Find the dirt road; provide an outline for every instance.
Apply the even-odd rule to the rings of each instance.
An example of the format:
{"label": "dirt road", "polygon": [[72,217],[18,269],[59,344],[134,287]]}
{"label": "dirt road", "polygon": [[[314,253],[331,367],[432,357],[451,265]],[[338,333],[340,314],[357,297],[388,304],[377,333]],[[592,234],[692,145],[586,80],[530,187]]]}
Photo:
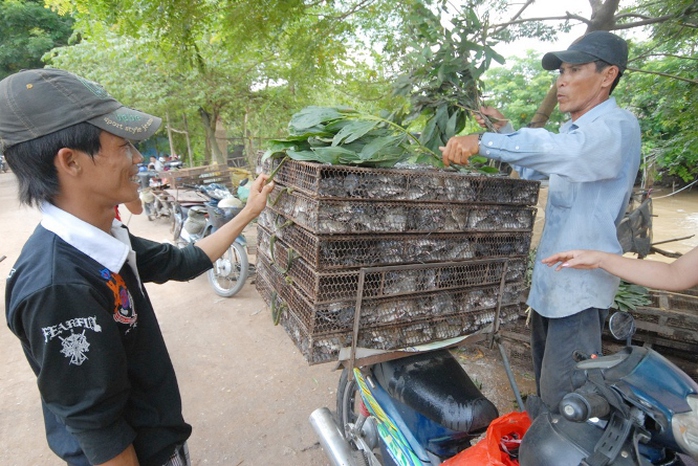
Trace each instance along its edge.
{"label": "dirt road", "polygon": [[[215,296],[204,276],[187,283],[149,284],[148,288],[177,372],[182,393],[185,417],[195,429],[189,442],[194,465],[257,466],[291,465],[316,466],[328,464],[307,419],[316,407],[327,406],[334,410],[334,395],[339,375],[330,364],[308,366],[282,329],[273,325],[269,312],[250,283],[235,297],[227,299]],[[61,464],[46,446],[35,379],[26,362],[17,340],[8,330],[3,320],[0,331],[3,360],[0,368],[0,456],[3,466],[57,466]],[[17,206],[15,176],[0,173],[0,254],[8,257],[0,265],[0,309],[4,312],[4,281],[22,246],[41,218],[37,211]],[[656,202],[655,241],[685,236],[698,230],[698,192]],[[135,234],[159,241],[168,240],[169,230],[165,221],[150,222],[143,216],[131,217],[125,212],[124,219]],[[492,364],[499,364],[476,350],[465,354],[483,374],[472,374],[483,382],[486,394]],[[698,244],[698,238],[665,245],[665,248],[684,252]],[[513,399],[507,389],[500,389],[505,398]],[[506,379],[500,377],[498,385],[506,387]],[[250,230],[248,239],[253,241],[254,230]]]}

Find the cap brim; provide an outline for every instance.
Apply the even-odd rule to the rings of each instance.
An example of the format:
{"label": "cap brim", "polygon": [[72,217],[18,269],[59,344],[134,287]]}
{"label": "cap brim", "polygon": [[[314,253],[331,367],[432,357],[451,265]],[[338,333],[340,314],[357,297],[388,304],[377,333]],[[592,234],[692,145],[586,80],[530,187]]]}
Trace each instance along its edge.
{"label": "cap brim", "polygon": [[572,50],[565,50],[567,51],[551,52],[545,54],[542,59],[542,67],[547,70],[552,70],[559,69],[562,63],[578,64],[589,63],[597,60],[597,57],[584,52]]}
{"label": "cap brim", "polygon": [[128,140],[139,141],[144,140],[152,136],[158,129],[162,122],[161,118],[126,107],[122,106],[116,110],[101,116],[87,120],[87,122],[105,131]]}

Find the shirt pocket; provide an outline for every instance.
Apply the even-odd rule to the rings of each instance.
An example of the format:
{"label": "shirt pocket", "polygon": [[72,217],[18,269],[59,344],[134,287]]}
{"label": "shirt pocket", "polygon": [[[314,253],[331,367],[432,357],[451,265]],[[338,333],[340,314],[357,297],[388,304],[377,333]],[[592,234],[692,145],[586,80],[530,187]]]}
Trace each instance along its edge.
{"label": "shirt pocket", "polygon": [[555,207],[566,208],[570,208],[573,204],[574,200],[576,197],[576,184],[569,181],[562,177],[554,175],[550,177],[549,183],[548,202]]}

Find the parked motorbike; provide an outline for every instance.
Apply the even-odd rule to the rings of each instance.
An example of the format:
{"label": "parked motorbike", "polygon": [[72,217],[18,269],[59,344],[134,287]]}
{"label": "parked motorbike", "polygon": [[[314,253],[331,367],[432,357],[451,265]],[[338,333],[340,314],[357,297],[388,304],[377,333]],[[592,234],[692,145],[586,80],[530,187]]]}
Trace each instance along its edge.
{"label": "parked motorbike", "polygon": [[177,159],[174,159],[170,160],[164,161],[163,166],[163,170],[167,171],[172,170],[178,170],[182,168],[183,167],[183,163],[181,160]]}
{"label": "parked motorbike", "polygon": [[[537,416],[521,442],[517,457],[521,466],[612,466],[689,465],[691,460],[678,454],[698,459],[698,384],[672,363],[649,348],[629,346],[633,317],[626,313],[615,313],[609,325],[614,336],[628,339],[628,346],[616,354],[598,357],[580,357],[578,368],[584,379],[579,381],[580,388],[565,397],[560,406],[561,414],[542,413]],[[333,465],[392,466],[396,465],[435,466],[468,447],[498,415],[497,409],[479,390],[448,350],[443,349],[356,368],[345,367],[340,378],[337,394],[336,420],[327,408],[319,408],[310,415],[310,422]]]}
{"label": "parked motorbike", "polygon": [[144,169],[138,172],[140,188],[139,196],[143,205],[145,213],[148,219],[152,221],[158,218],[172,218],[175,199],[165,190],[168,186],[166,182],[153,170]]}
{"label": "parked motorbike", "polygon": [[[173,232],[175,243],[182,247],[209,235],[229,221],[240,212],[243,203],[231,194],[225,186],[213,183],[205,186],[186,186],[194,190],[198,194],[204,196],[201,201],[183,202],[175,202],[173,210],[174,228]],[[241,233],[226,252],[214,264],[212,269],[207,272],[208,279],[216,294],[225,297],[231,297],[240,291],[244,285],[249,274],[249,261],[246,250],[246,239]]]}
{"label": "parked motorbike", "polygon": [[4,156],[3,154],[0,154],[0,171],[4,172],[3,173],[7,172],[8,167]]}
{"label": "parked motorbike", "polygon": [[555,466],[580,465],[598,466],[611,465],[656,465],[677,466],[695,463],[681,454],[698,461],[698,384],[676,366],[651,348],[631,346],[630,339],[635,327],[632,315],[618,311],[612,316],[609,328],[616,338],[627,338],[628,346],[613,355],[597,357],[578,355],[577,370],[584,375],[583,384],[573,392],[566,395],[560,403],[560,414],[543,413],[536,418],[524,437],[519,452],[521,465]]}

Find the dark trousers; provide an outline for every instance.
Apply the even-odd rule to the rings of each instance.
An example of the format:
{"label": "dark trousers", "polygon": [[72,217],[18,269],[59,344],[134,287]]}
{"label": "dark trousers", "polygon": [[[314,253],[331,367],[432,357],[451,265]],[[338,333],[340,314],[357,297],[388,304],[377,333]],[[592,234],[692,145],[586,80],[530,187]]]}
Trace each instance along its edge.
{"label": "dark trousers", "polygon": [[531,345],[535,377],[538,395],[551,411],[557,413],[559,403],[564,395],[574,390],[579,385],[572,380],[575,372],[575,363],[573,353],[577,351],[587,354],[601,354],[602,345],[601,336],[609,309],[590,308],[570,316],[559,318],[546,318],[533,311],[531,322],[532,326]]}

